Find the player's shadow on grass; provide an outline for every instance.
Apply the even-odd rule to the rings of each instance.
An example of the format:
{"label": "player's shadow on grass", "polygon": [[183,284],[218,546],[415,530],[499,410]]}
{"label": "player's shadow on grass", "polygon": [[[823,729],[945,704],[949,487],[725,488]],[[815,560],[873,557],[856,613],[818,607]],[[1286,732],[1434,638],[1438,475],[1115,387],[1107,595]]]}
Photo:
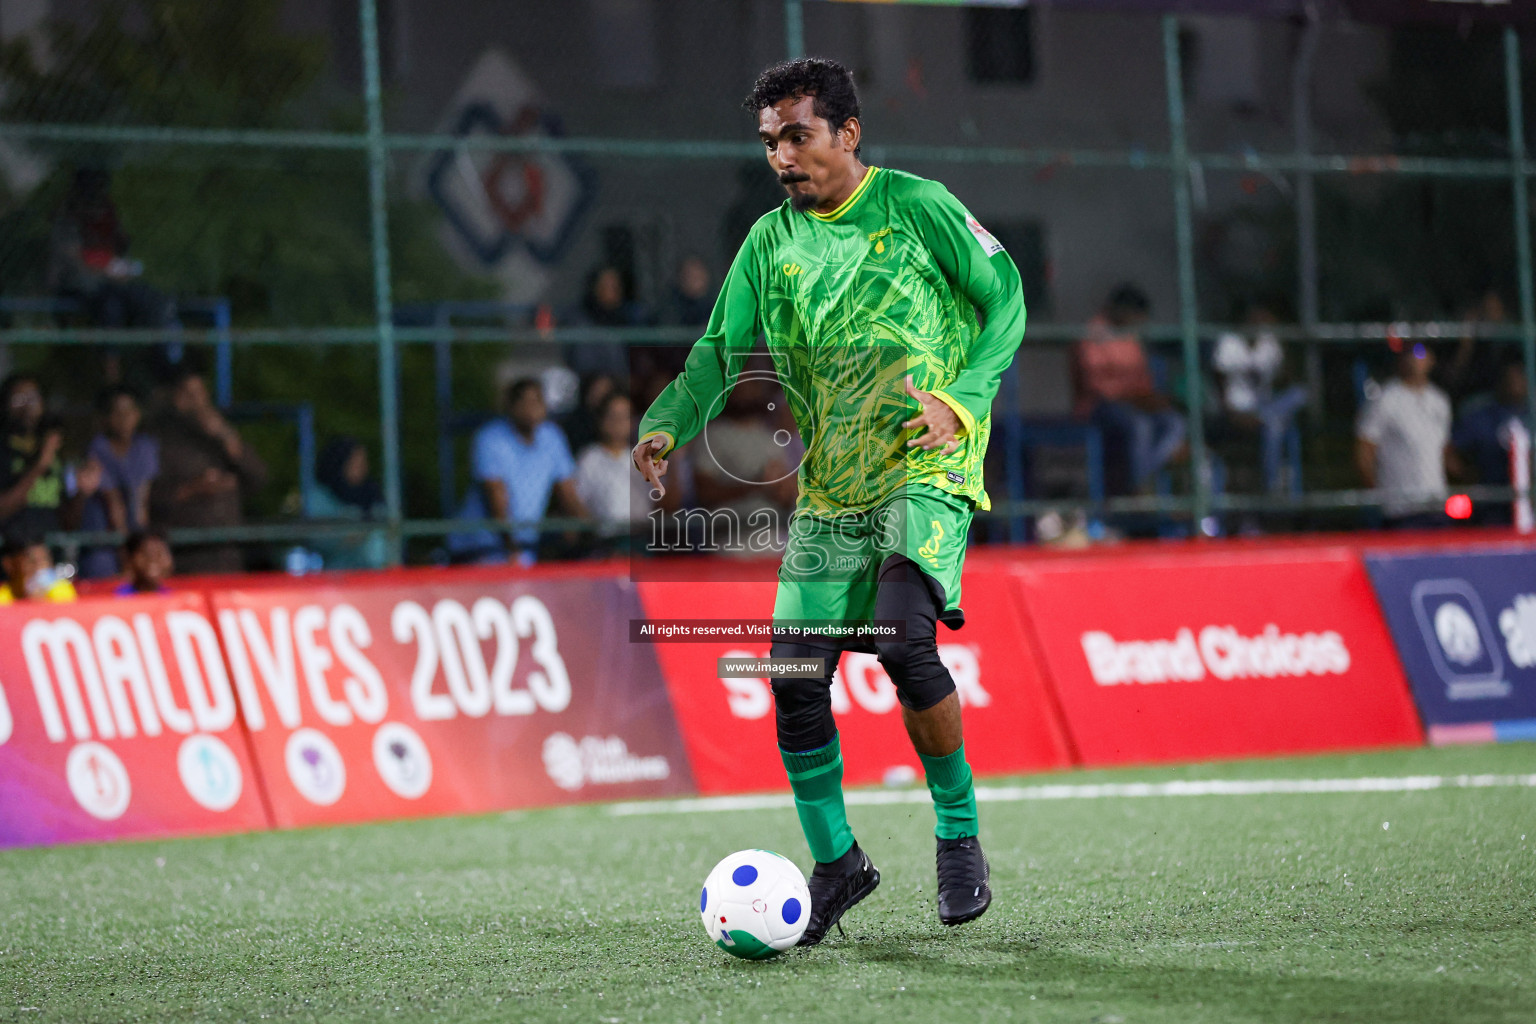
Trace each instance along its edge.
{"label": "player's shadow on grass", "polygon": [[[999,939],[957,942],[961,934],[914,935],[859,939],[850,931],[850,941],[838,944],[844,961],[897,967],[919,986],[925,980],[943,984],[963,983],[978,994],[990,988],[1033,994],[1044,1000],[1070,999],[1121,1008],[1193,1006],[1201,1002],[1203,1015],[1270,1022],[1313,1021],[1320,1019],[1369,1020],[1383,1024],[1514,1019],[1530,1009],[1524,989],[1486,977],[1476,979],[1468,974],[1430,974],[1421,980],[1406,977],[1401,965],[1365,968],[1383,972],[1378,978],[1343,978],[1309,967],[1306,974],[1294,974],[1270,955],[1251,965],[1210,963],[1218,957],[1235,959],[1243,955],[1243,948],[1203,950],[1201,967],[1183,966],[1166,962],[1122,962],[1110,948],[1098,956],[1050,948],[1048,944]],[[801,965],[812,967],[810,956]]]}

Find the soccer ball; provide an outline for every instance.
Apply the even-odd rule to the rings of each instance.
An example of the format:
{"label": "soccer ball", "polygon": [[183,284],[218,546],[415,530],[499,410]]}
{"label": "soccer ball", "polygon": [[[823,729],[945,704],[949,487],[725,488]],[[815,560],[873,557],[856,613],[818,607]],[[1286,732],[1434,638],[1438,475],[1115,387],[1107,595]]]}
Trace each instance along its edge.
{"label": "soccer ball", "polygon": [[795,945],[805,931],[810,911],[810,894],[803,874],[793,862],[776,853],[760,850],[745,850],[731,854],[719,862],[706,879],[699,901],[703,927],[713,942],[730,955],[746,959],[767,959]]}

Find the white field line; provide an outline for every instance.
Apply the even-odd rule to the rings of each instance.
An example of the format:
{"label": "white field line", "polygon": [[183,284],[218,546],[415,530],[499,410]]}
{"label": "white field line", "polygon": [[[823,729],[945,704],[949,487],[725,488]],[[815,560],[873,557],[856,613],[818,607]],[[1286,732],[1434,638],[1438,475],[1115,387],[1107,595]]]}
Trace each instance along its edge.
{"label": "white field line", "polygon": [[[1393,792],[1501,787],[1536,787],[1536,774],[1517,775],[1482,775],[1234,780],[1206,780],[1151,783],[1055,784],[1028,786],[976,787],[978,802],[1004,802],[1120,798]],[[787,793],[618,803],[610,806],[607,812],[618,816],[742,811],[793,807],[792,796]],[[932,799],[926,788],[894,790],[857,790],[846,793],[845,802],[851,805],[927,803]]]}

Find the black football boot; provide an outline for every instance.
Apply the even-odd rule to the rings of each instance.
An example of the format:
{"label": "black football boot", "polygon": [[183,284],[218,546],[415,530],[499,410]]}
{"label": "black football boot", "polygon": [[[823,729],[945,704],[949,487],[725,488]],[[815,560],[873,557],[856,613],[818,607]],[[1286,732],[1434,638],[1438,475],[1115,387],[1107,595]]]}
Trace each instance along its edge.
{"label": "black football boot", "polygon": [[880,880],[880,874],[856,842],[847,853],[837,861],[827,864],[817,863],[808,881],[811,903],[807,927],[797,945],[810,946],[821,942],[833,925],[838,923],[844,913],[875,890]]}
{"label": "black football boot", "polygon": [[942,924],[949,926],[959,925],[976,919],[986,911],[991,901],[989,882],[989,865],[976,837],[964,837],[956,839],[938,839],[936,856],[938,885],[938,913]]}

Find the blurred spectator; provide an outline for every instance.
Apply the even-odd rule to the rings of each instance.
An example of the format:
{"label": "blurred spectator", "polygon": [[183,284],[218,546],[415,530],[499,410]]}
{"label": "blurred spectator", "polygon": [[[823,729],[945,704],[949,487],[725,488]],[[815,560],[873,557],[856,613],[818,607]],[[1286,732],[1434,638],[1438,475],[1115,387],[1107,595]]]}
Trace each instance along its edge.
{"label": "blurred spectator", "polygon": [[[100,486],[94,496],[85,503],[81,528],[88,531],[113,531],[125,535],[145,528],[148,523],[149,492],[159,469],[159,446],[154,438],[139,432],[141,410],[136,396],[128,389],[118,388],[105,392],[98,405],[103,427],[88,446],[87,456],[102,466]],[[93,579],[113,576],[119,571],[117,552],[113,547],[98,546],[86,549],[82,556],[81,571],[82,578]]]}
{"label": "blurred spectator", "polygon": [[1308,396],[1305,386],[1293,385],[1277,393],[1276,381],[1282,374],[1284,363],[1283,348],[1271,327],[1278,322],[1273,310],[1263,303],[1254,303],[1241,316],[1251,333],[1226,332],[1218,337],[1212,361],[1220,385],[1221,425],[1228,431],[1242,435],[1258,435],[1263,479],[1268,490],[1277,491],[1282,484],[1280,468],[1285,437],[1299,411],[1306,403]]}
{"label": "blurred spectator", "polygon": [[76,592],[67,575],[60,572],[55,566],[51,551],[39,535],[16,531],[8,533],[0,549],[0,568],[4,569],[5,581],[0,587],[0,606],[18,601],[70,602],[76,600]]}
{"label": "blurred spectator", "polygon": [[632,299],[628,280],[621,270],[611,265],[603,265],[591,271],[582,307],[583,315],[587,323],[594,326],[617,327],[645,325],[648,321],[648,314],[644,307]]}
{"label": "blurred spectator", "polygon": [[[471,449],[472,482],[458,516],[467,520],[495,519],[505,521],[539,520],[545,516],[553,493],[564,511],[578,518],[588,514],[574,487],[575,466],[564,434],[556,424],[547,420],[543,392],[536,378],[519,378],[507,386],[504,417],[486,424],[475,433]],[[458,561],[499,562],[507,559],[506,536],[478,529],[449,536],[447,543],[451,555]],[[535,560],[540,531],[534,526],[522,526],[509,531],[518,562],[529,565]]]}
{"label": "blurred spectator", "polygon": [[61,427],[47,414],[37,379],[25,374],[14,374],[0,385],[0,397],[4,418],[4,461],[0,468],[0,534],[7,536],[16,533],[40,538],[50,532],[78,524],[83,502],[97,491],[102,479],[101,465],[89,459],[75,472],[59,459],[64,436]]}
{"label": "blurred spectator", "polygon": [[577,407],[565,416],[561,426],[566,435],[570,449],[574,452],[582,452],[590,444],[598,439],[600,431],[600,411],[609,397],[620,389],[614,377],[605,373],[590,374],[582,380]]}
{"label": "blurred spectator", "polygon": [[[585,295],[574,321],[581,326],[608,328],[646,326],[653,320],[645,307],[633,300],[629,283],[617,266],[605,265],[597,268],[590,275]],[[600,372],[622,377],[628,371],[626,346],[620,342],[567,342],[563,353],[566,364],[582,376]]]}
{"label": "blurred spectator", "polygon": [[[1511,453],[1516,432],[1523,432],[1528,439],[1531,431],[1528,413],[1527,381],[1522,360],[1517,358],[1506,361],[1498,377],[1498,384],[1492,399],[1469,409],[1456,424],[1451,440],[1479,484],[1494,486],[1510,486],[1512,479]],[[1473,520],[1482,524],[1509,524],[1513,522],[1510,504],[1506,502],[1484,502],[1477,505]]]}
{"label": "blurred spectator", "polygon": [[163,295],[138,280],[144,269],[140,263],[127,258],[129,241],[120,224],[110,194],[109,173],[95,168],[76,169],[68,192],[52,228],[48,280],[54,295],[82,303],[94,325],[109,328],[167,326],[174,318],[174,305]]}
{"label": "blurred spectator", "polygon": [[670,322],[683,326],[701,326],[706,324],[712,312],[715,300],[715,290],[712,286],[711,274],[703,259],[697,256],[688,256],[679,264],[675,281],[671,290],[669,317]]}
{"label": "blurred spectator", "polygon": [[[707,424],[704,451],[698,453],[694,474],[698,502],[702,508],[732,510],[738,524],[740,547],[723,553],[762,555],[766,550],[748,548],[747,540],[760,534],[762,524],[775,524],[773,550],[782,550],[789,513],[797,499],[797,478],[786,454],[787,445],[777,443],[774,427],[766,419],[766,408],[775,392],[766,378],[745,376],[736,382],[719,417]],[[756,514],[769,511],[771,518]]]}
{"label": "blurred spectator", "polygon": [[651,505],[649,485],[636,470],[630,457],[637,426],[629,396],[612,391],[600,406],[598,440],[584,448],[577,462],[575,486],[576,493],[594,518],[611,524],[602,531],[607,537],[627,532],[632,521],[644,520]]}
{"label": "blurred spectator", "polygon": [[164,581],[174,572],[174,562],[169,544],[161,531],[152,528],[136,531],[128,536],[123,548],[125,567],[128,578],[113,592],[120,596],[162,593],[168,591]]}
{"label": "blurred spectator", "polygon": [[1122,283],[1110,295],[1102,311],[1089,321],[1087,334],[1075,345],[1072,362],[1076,415],[1091,419],[1104,432],[1107,469],[1118,470],[1125,478],[1116,489],[1121,492],[1144,490],[1158,471],[1184,450],[1186,422],[1165,395],[1157,394],[1139,329],[1149,319],[1150,301],[1137,286]]}
{"label": "blurred spectator", "polygon": [[[316,468],[316,485],[306,496],[306,515],[316,519],[380,521],[385,513],[382,489],[372,476],[368,448],[355,438],[343,437],[332,441],[321,451]],[[383,530],[371,530],[356,536],[322,537],[313,540],[309,545],[320,554],[325,568],[338,569],[380,568],[387,562],[387,538]]]}
{"label": "blurred spectator", "polygon": [[1398,377],[1386,383],[1362,411],[1357,425],[1356,460],[1366,487],[1381,491],[1384,516],[1389,527],[1420,528],[1444,526],[1448,521],[1440,509],[1424,507],[1443,501],[1447,493],[1447,469],[1455,470],[1455,455],[1450,446],[1451,406],[1446,394],[1429,380],[1435,358],[1423,343],[1405,347],[1398,358]]}
{"label": "blurred spectator", "polygon": [[1502,364],[1517,347],[1511,343],[1476,337],[1475,325],[1497,326],[1508,323],[1507,309],[1497,289],[1489,288],[1462,312],[1467,331],[1440,359],[1441,364],[1435,378],[1457,407],[1466,398],[1490,395],[1498,385]]}
{"label": "blurred spectator", "polygon": [[545,366],[536,372],[545,398],[547,415],[558,423],[561,419],[574,413],[580,405],[582,378],[568,367],[557,362]]}
{"label": "blurred spectator", "polygon": [[[184,368],[171,384],[168,409],[152,429],[160,444],[160,472],[150,491],[150,522],[167,529],[195,527],[235,527],[243,523],[243,499],[258,491],[267,481],[267,469],[260,458],[213,404],[205,380],[195,372]],[[240,572],[243,568],[241,549],[237,543],[185,545],[177,555],[180,570],[189,573]]]}
{"label": "blurred spectator", "polygon": [[[663,321],[670,326],[699,328],[706,325],[712,313],[717,292],[708,265],[698,255],[689,255],[680,261],[669,293]],[[633,380],[643,381],[653,374],[664,374],[668,382],[682,372],[692,344],[631,345],[627,354],[629,374]]]}

